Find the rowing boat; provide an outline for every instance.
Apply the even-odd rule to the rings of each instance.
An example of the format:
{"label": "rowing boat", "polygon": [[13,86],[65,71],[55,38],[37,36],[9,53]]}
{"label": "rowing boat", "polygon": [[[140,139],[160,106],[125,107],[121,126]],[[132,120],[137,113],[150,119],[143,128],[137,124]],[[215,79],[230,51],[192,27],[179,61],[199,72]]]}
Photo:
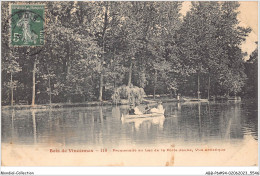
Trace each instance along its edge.
{"label": "rowing boat", "polygon": [[164,111],[159,112],[146,114],[134,115],[126,115],[122,114],[122,119],[130,119],[145,118],[149,118],[158,117],[164,115],[165,109],[162,110]]}
{"label": "rowing boat", "polygon": [[163,115],[159,115],[158,113],[158,116],[153,116],[152,118],[150,117],[134,118],[132,118],[128,119],[130,118],[125,119],[127,118],[122,118],[121,120],[123,124],[128,124],[126,123],[132,124],[132,122],[137,130],[138,130],[141,124],[146,123],[151,123],[155,125],[159,125],[159,128],[163,128],[164,120],[165,122],[165,116]]}

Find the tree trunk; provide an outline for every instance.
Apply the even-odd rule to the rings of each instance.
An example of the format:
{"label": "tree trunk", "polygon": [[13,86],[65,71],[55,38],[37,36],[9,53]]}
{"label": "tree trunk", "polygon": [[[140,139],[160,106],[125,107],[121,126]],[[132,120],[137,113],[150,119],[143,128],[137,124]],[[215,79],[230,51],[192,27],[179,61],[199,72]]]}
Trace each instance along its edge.
{"label": "tree trunk", "polygon": [[49,89],[49,104],[53,103],[52,102],[52,97],[51,92],[52,94],[51,89],[51,81],[50,74],[48,79]]}
{"label": "tree trunk", "polygon": [[199,135],[201,135],[201,125],[202,127],[201,120],[201,105],[199,101],[198,106],[198,111],[199,115],[198,113],[199,119]]}
{"label": "tree trunk", "polygon": [[145,78],[145,74],[144,67],[142,66],[141,70],[140,73],[141,71],[140,75],[139,80],[140,78],[139,87],[144,88],[145,86],[145,80],[146,82]]}
{"label": "tree trunk", "polygon": [[108,5],[106,4],[105,8],[104,23],[102,37],[102,48],[103,52],[101,62],[100,80],[99,91],[99,96],[98,100],[101,101],[102,101],[103,87],[103,63],[105,60],[105,33],[107,28],[108,22]]}
{"label": "tree trunk", "polygon": [[153,98],[155,101],[155,97],[156,87],[154,84],[153,94]]}
{"label": "tree trunk", "polygon": [[34,106],[35,104],[35,83],[36,69],[36,63],[37,59],[35,59],[33,67],[33,80],[32,95],[32,104],[30,105]]}
{"label": "tree trunk", "polygon": [[116,82],[116,78],[114,76],[114,88],[116,88],[117,83]]}
{"label": "tree trunk", "polygon": [[208,83],[208,101],[210,98],[210,76],[209,74]]}
{"label": "tree trunk", "polygon": [[153,99],[155,99],[156,90],[157,78],[157,70],[155,70],[154,81],[153,95]]}
{"label": "tree trunk", "polygon": [[14,88],[12,76],[12,71],[11,74],[11,106],[13,106],[13,90]]}
{"label": "tree trunk", "polygon": [[198,92],[197,90],[198,97],[198,101],[200,98],[200,81],[199,72],[198,74]]}
{"label": "tree trunk", "polygon": [[129,71],[128,86],[130,87],[131,83],[132,71],[132,60],[130,58],[130,63],[131,61]]}
{"label": "tree trunk", "polygon": [[103,85],[103,74],[101,71],[100,79],[99,92],[99,96],[98,100],[101,101],[102,101]]}
{"label": "tree trunk", "polygon": [[[113,66],[113,71],[115,71],[115,61],[114,63],[115,59],[115,50],[117,49],[114,49],[113,54],[113,64],[112,68]],[[116,79],[116,75],[114,75],[113,78],[114,90],[116,87],[117,83]]]}
{"label": "tree trunk", "polygon": [[67,71],[66,75],[67,77],[70,73],[71,69],[71,53],[70,42],[68,42],[67,45],[67,57],[66,64],[67,70],[65,71]]}
{"label": "tree trunk", "polygon": [[[68,57],[66,65],[67,65],[67,68],[66,81],[68,84],[68,79],[71,73],[71,54],[70,50],[71,52],[70,47],[70,43],[68,43]],[[67,102],[70,103],[71,103],[71,94],[70,89],[68,93],[67,91]]]}
{"label": "tree trunk", "polygon": [[173,98],[173,93],[171,89],[170,92],[170,98]]}

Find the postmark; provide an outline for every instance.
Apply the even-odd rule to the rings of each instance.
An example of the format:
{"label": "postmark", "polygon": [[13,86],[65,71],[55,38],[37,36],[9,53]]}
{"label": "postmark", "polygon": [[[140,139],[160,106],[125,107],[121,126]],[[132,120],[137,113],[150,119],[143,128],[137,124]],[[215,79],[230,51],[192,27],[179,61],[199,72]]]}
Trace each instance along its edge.
{"label": "postmark", "polygon": [[11,18],[10,25],[11,29],[10,34],[10,45],[13,46],[43,46],[44,44],[44,26],[45,16],[44,12],[45,6],[42,4],[27,4],[29,5],[21,4],[11,4],[10,9]]}

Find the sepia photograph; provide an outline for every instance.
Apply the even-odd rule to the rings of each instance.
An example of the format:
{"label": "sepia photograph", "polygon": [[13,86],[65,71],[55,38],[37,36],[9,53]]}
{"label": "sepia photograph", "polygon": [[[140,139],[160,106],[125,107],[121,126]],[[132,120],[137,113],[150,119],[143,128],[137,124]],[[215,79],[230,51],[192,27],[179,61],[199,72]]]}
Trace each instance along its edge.
{"label": "sepia photograph", "polygon": [[1,1],[1,166],[212,166],[258,166],[258,1],[253,1]]}

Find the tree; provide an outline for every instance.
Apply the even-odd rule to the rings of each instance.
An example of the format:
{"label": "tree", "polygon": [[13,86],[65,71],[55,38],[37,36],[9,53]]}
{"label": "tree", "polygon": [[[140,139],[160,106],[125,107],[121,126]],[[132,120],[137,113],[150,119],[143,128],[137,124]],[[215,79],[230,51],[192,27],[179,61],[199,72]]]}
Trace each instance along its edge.
{"label": "tree", "polygon": [[14,98],[14,88],[16,88],[18,83],[18,81],[17,80],[13,80],[14,75],[21,71],[21,67],[20,67],[18,62],[17,61],[17,57],[14,56],[12,51],[10,51],[8,59],[4,59],[3,57],[3,67],[2,71],[7,72],[5,73],[10,74],[10,82],[8,82],[7,87],[10,88],[11,92],[11,106],[13,106]]}
{"label": "tree", "polygon": [[[185,61],[185,65],[191,69],[190,73],[196,73],[198,77],[197,90],[198,98],[200,98],[200,77],[208,73],[208,99],[210,95],[209,95],[211,76],[216,82],[223,79],[215,79],[229,71],[225,70],[222,74],[223,69],[231,69],[234,70],[228,73],[239,75],[239,79],[242,83],[245,77],[244,77],[242,65],[242,53],[240,48],[241,42],[245,40],[245,38],[250,31],[250,29],[238,26],[237,14],[236,10],[239,5],[237,2],[225,2],[221,3],[217,2],[192,2],[192,7],[185,17],[179,35],[179,41],[181,48],[181,57],[183,57]],[[236,74],[238,70],[240,74]],[[223,82],[218,84],[223,85]]]}
{"label": "tree", "polygon": [[[245,83],[246,79],[246,76],[244,72],[244,63],[243,59],[244,55],[240,48],[242,43],[246,38],[251,31],[251,28],[245,28],[238,26],[239,22],[237,16],[239,12],[237,10],[240,5],[239,2],[222,2],[221,5],[221,13],[220,22],[218,30],[218,35],[220,39],[220,44],[222,49],[226,54],[225,58],[227,67],[223,67],[222,71],[226,73],[228,72],[228,79],[225,80],[229,86],[228,93],[233,91],[235,95],[240,92],[242,87]],[[227,72],[225,69],[231,70]],[[223,81],[219,83],[223,85]]]}
{"label": "tree", "polygon": [[[248,79],[246,81],[246,86],[244,88],[244,92],[246,96],[254,98],[259,97],[257,96],[258,94],[258,45],[254,51],[253,51],[248,60],[244,63],[245,67],[245,72]],[[256,44],[258,44],[257,41]]]}
{"label": "tree", "polygon": [[[80,70],[84,73],[84,69],[88,68],[86,64],[95,62],[98,58],[100,54],[100,50],[93,34],[93,30],[95,30],[95,6],[91,3],[75,2],[65,2],[63,3],[50,3],[49,22],[49,47],[47,53],[49,53],[50,58],[48,63],[52,63],[45,67],[55,71],[56,78],[53,90],[55,94],[63,94],[66,98],[68,102],[70,102],[73,94],[77,94],[83,91],[79,91],[85,85],[88,90],[88,84],[82,85],[86,81],[82,80],[82,73],[80,76],[77,71]],[[58,65],[62,65],[62,67],[57,67]],[[89,75],[86,75],[86,78],[89,78]],[[92,69],[95,71],[96,66]],[[90,66],[94,66],[91,63]],[[91,73],[89,71],[85,73]]]}
{"label": "tree", "polygon": [[[10,99],[10,103],[12,107],[14,104],[14,90],[18,85],[19,83],[17,77],[18,74],[21,70],[21,66],[19,63],[19,58],[17,54],[17,49],[9,46],[9,32],[8,34],[9,28],[9,22],[10,22],[8,17],[9,13],[8,8],[8,3],[3,3],[1,7],[2,13],[2,20],[1,18],[2,26],[2,31],[1,29],[2,35],[2,46],[1,44],[2,50],[2,54],[1,52],[2,58],[2,91],[8,95],[7,98],[8,98],[7,103]],[[9,95],[9,89],[10,90],[11,98]],[[2,92],[2,96],[5,97],[5,96]]]}
{"label": "tree", "polygon": [[[214,71],[220,67],[219,62],[222,56],[222,51],[218,45],[218,41],[217,26],[219,22],[220,12],[220,4],[217,2],[192,2],[192,7],[191,9],[184,18],[184,21],[181,28],[179,37],[181,45],[181,56],[185,58],[185,65],[190,68],[190,74],[197,74],[197,88],[198,100],[201,96],[200,87],[200,77],[208,73],[209,81],[210,79],[210,75],[214,73]],[[208,93],[209,91],[209,85],[210,82],[208,84]]]}

